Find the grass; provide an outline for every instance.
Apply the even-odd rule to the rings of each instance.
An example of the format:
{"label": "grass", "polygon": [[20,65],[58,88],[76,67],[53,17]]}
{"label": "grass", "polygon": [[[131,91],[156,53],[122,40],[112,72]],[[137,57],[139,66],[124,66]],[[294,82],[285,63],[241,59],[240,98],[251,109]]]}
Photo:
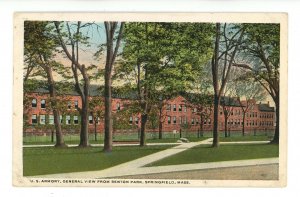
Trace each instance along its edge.
{"label": "grass", "polygon": [[[231,136],[227,138],[224,137],[224,132],[220,132],[220,141],[224,142],[233,141],[249,141],[272,140],[273,132],[266,133],[265,131],[257,131],[257,135],[255,137],[253,132],[246,133],[246,136],[242,136],[241,132],[231,132]],[[158,139],[158,133],[150,132],[146,132],[147,142],[152,143],[175,143],[180,137],[179,133],[175,134],[175,135],[171,132],[163,132],[163,139]],[[42,145],[53,144],[56,142],[51,142],[51,136],[47,135],[47,136],[29,135],[23,137],[23,145]],[[198,141],[212,137],[212,132],[204,132],[204,137],[197,138],[197,132],[184,131],[182,133],[182,137],[186,138],[193,142],[194,141]],[[122,141],[129,141],[131,140],[135,141],[139,140],[138,133],[127,133],[119,133],[113,136],[113,140]],[[79,144],[79,134],[65,134],[64,137],[66,144]],[[103,133],[97,135],[97,141],[95,141],[94,134],[90,133],[89,140],[91,144],[103,144],[103,139],[104,137]],[[54,139],[55,141],[55,136]]]}
{"label": "grass", "polygon": [[161,166],[170,165],[185,164],[200,163],[211,162],[224,161],[239,160],[252,159],[265,158],[278,157],[279,153],[279,146],[272,144],[253,144],[251,145],[222,145],[217,148],[213,148],[209,145],[200,145],[177,154],[158,161],[147,165],[148,166]]}
{"label": "grass", "polygon": [[268,136],[262,135],[260,136],[239,136],[225,137],[227,138],[223,137],[220,137],[220,141],[222,142],[226,142],[243,141],[265,141],[272,140],[273,138],[272,136]]}
{"label": "grass", "polygon": [[38,175],[59,173],[76,172],[86,171],[101,170],[107,168],[129,161],[166,149],[173,146],[153,146],[149,147],[129,146],[127,147],[115,147],[111,153],[106,153],[102,152],[102,148],[98,147],[78,148],[79,147],[65,148],[52,148],[47,147],[37,148],[23,148],[23,172],[24,176],[29,176]]}

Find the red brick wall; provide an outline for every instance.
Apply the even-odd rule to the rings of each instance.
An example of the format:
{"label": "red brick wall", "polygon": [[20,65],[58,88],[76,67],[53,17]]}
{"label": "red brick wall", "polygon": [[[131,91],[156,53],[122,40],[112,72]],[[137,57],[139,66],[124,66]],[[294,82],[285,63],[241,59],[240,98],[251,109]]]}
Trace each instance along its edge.
{"label": "red brick wall", "polygon": [[[176,129],[177,133],[181,128],[181,122],[183,124],[185,117],[190,127],[189,130],[192,131],[197,131],[200,127],[200,116],[194,113],[194,109],[189,107],[185,105],[185,97],[179,96],[175,98],[167,101],[163,111],[164,117],[163,115],[164,120],[163,129],[164,132],[171,132]],[[256,104],[252,106],[254,107],[249,109],[246,115],[245,124],[245,130],[247,131],[256,129],[258,131],[275,129],[274,128],[275,117],[274,112],[265,112],[259,111],[258,105]],[[40,115],[49,115],[53,113],[49,110],[41,108],[41,100],[46,99],[46,109],[49,105],[49,100],[48,95],[44,94],[32,93],[27,97],[37,99],[37,106],[33,109],[30,104],[28,109],[24,109],[24,114],[28,115],[27,116],[27,120],[25,120],[30,126],[32,124],[31,119],[31,114],[36,114],[39,122]],[[239,107],[233,107],[232,113],[228,119],[228,128],[232,131],[241,131],[242,127],[242,109]],[[81,100],[79,96],[67,96],[67,100],[71,102],[71,109],[66,108],[63,113],[63,115],[71,115],[71,122],[73,122],[72,119],[77,110],[74,106],[74,102],[77,101],[80,109],[82,105]],[[114,114],[117,110],[117,106],[119,103],[122,111],[124,108],[124,103],[130,102],[129,100],[113,98],[112,103],[112,111]],[[219,127],[221,132],[223,132],[225,127],[224,120],[224,114],[222,109],[220,106],[219,115]],[[213,112],[210,117],[206,121],[203,127],[205,131],[211,131],[213,124]],[[97,132],[103,132],[104,127],[104,123],[103,118],[97,125]],[[133,124],[135,124],[135,118],[137,117],[139,121],[138,126],[140,126],[140,118],[138,114],[133,114]],[[90,132],[94,132],[94,124],[89,124],[89,128]],[[27,132],[33,131],[34,125],[32,128],[27,129]],[[168,117],[170,117],[171,121],[169,124]],[[194,119],[194,124],[192,124],[192,119]],[[181,106],[181,111],[179,110],[179,106]],[[168,105],[170,105],[170,109],[168,109]],[[176,119],[176,123],[174,122],[174,118]],[[77,119],[80,119],[79,115]],[[63,123],[65,125],[65,119]],[[158,128],[155,130],[158,131]],[[128,122],[129,125],[129,119]]]}

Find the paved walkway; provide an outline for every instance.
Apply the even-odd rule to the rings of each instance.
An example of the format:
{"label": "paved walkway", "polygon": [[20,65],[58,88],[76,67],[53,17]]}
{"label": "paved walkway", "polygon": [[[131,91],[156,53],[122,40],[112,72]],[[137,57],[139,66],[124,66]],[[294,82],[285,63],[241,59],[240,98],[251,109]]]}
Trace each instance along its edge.
{"label": "paved walkway", "polygon": [[[169,172],[192,170],[207,169],[227,167],[244,166],[258,165],[269,164],[278,164],[278,158],[260,159],[245,160],[233,161],[213,162],[205,163],[189,164],[177,165],[159,166],[151,167],[142,167],[144,166],[169,156],[175,155],[188,149],[197,146],[201,144],[211,144],[212,138],[205,140],[197,142],[193,142],[181,144],[178,146],[168,149],[134,160],[125,163],[106,169],[98,171],[91,171],[81,172],[67,173],[55,174],[35,176],[35,177],[52,178],[105,178],[125,176],[132,175],[147,174]],[[240,143],[262,143],[260,142],[237,142]]]}

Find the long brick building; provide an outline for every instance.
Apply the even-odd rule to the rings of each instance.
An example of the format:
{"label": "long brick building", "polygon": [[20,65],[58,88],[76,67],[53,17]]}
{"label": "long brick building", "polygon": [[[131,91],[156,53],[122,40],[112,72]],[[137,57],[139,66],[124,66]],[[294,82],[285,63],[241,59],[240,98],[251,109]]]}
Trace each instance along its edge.
{"label": "long brick building", "polygon": [[[164,102],[162,121],[163,121],[162,128],[163,132],[173,132],[174,130],[178,131],[184,127],[190,131],[193,132],[199,131],[202,122],[202,130],[205,132],[212,131],[213,125],[213,112],[212,107],[205,118],[201,121],[201,116],[197,108],[190,104],[187,98],[180,95]],[[54,118],[50,109],[49,108],[49,95],[47,91],[43,89],[40,89],[25,95],[29,101],[27,106],[24,105],[24,133],[26,134],[35,133],[42,134],[54,124]],[[258,103],[254,100],[251,100],[248,111],[245,115],[245,131],[270,131],[274,130],[275,124],[275,116],[274,107],[272,107],[267,103]],[[242,130],[243,118],[243,113],[242,106],[246,107],[245,101],[237,102],[237,98],[231,99],[235,102],[226,102],[226,97],[219,109],[219,130],[222,132],[225,128],[225,113],[227,114],[227,129],[232,132]],[[72,93],[65,96],[65,105],[62,109],[62,114],[60,117],[63,128],[69,132],[79,132],[80,120],[78,109],[81,109],[81,99],[76,93]],[[125,96],[118,94],[113,94],[112,105],[113,112],[114,114],[120,111],[125,110],[128,103],[135,99],[134,95]],[[94,133],[96,125],[96,132],[103,133],[104,127],[104,122],[103,118],[99,118],[95,119],[91,114],[89,117],[89,131]],[[128,122],[122,124],[129,124],[122,130],[132,130],[133,132],[140,127],[140,114],[133,114],[128,117]],[[90,92],[91,98],[101,98],[98,94],[95,88]],[[158,133],[158,128],[152,128],[150,125],[147,129]],[[103,106],[98,106],[99,110],[103,110]],[[115,132],[121,129],[118,127]]]}

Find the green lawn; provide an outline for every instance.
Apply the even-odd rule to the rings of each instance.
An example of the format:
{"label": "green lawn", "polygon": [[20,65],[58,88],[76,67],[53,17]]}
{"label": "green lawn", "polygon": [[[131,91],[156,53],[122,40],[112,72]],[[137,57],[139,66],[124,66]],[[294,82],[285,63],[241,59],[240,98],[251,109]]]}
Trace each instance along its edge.
{"label": "green lawn", "polygon": [[220,161],[241,160],[250,159],[265,158],[278,157],[279,153],[279,146],[271,144],[253,144],[251,145],[222,145],[217,148],[213,148],[209,145],[200,145],[198,146],[177,154],[147,165],[148,166],[163,166],[167,165],[188,164],[196,163],[213,162]]}
{"label": "green lawn", "polygon": [[84,171],[101,170],[110,167],[132,160],[169,148],[173,146],[151,146],[149,147],[130,146],[126,147],[114,147],[112,153],[106,153],[102,152],[102,147],[77,148],[79,147],[61,148],[46,147],[38,148],[23,148],[23,172],[24,176],[30,176],[37,175],[58,173],[75,172]]}
{"label": "green lawn", "polygon": [[239,136],[225,137],[227,138],[223,137],[220,137],[220,141],[222,142],[226,142],[243,141],[268,141],[272,140],[273,137],[271,136],[266,136],[262,135],[260,136]]}

